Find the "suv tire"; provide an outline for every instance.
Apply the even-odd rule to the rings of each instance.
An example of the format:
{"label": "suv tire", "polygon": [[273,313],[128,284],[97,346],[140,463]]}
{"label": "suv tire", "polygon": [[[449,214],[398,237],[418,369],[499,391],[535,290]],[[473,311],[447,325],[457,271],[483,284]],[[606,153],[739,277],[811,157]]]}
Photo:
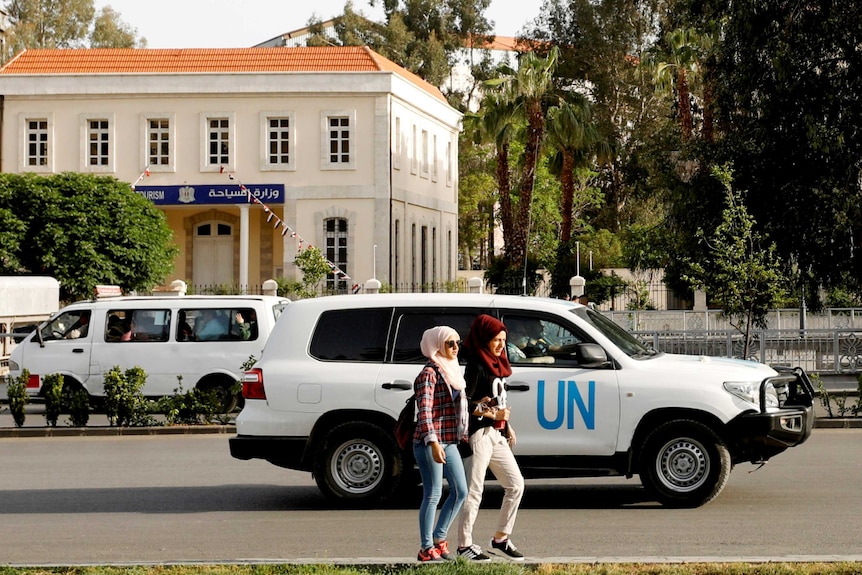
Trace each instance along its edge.
{"label": "suv tire", "polygon": [[343,502],[367,502],[391,499],[399,492],[400,483],[405,474],[399,473],[402,469],[402,455],[395,442],[392,433],[388,433],[376,423],[353,421],[340,424],[327,432],[318,447],[313,466],[314,477],[320,490],[331,499]]}
{"label": "suv tire", "polygon": [[642,446],[639,466],[641,482],[663,505],[679,508],[693,508],[710,502],[718,495],[727,483],[732,467],[732,463],[728,448],[708,426],[696,421],[679,419],[663,423],[648,435]]}

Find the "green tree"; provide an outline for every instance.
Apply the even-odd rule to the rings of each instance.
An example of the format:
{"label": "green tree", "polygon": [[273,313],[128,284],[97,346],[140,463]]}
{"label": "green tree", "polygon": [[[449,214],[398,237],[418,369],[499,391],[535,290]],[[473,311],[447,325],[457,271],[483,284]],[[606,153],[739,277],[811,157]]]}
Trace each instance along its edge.
{"label": "green tree", "polygon": [[294,261],[297,267],[303,274],[301,285],[298,295],[303,298],[309,298],[316,297],[319,291],[320,285],[326,275],[332,271],[331,267],[318,248],[311,246],[300,251],[296,256]]}
{"label": "green tree", "polygon": [[96,48],[145,48],[147,43],[145,38],[138,38],[137,29],[123,22],[119,14],[109,6],[105,6],[96,15],[90,35],[89,47]]}
{"label": "green tree", "polygon": [[660,130],[656,125],[667,116],[653,89],[652,77],[644,73],[639,65],[659,32],[659,9],[664,0],[546,0],[539,15],[527,33],[528,37],[554,44],[560,48],[559,64],[556,70],[558,81],[578,86],[587,94],[601,139],[612,153],[601,167],[595,182],[604,193],[605,203],[593,218],[594,226],[617,233],[639,217],[641,211],[637,196],[652,197],[655,191],[640,191],[649,182],[636,171],[640,148],[648,137]]}
{"label": "green tree", "polygon": [[9,45],[13,54],[25,48],[35,49],[40,48],[84,48],[95,13],[93,0],[11,0],[4,6],[12,25],[12,36]]}
{"label": "green tree", "polygon": [[146,47],[146,39],[136,37],[136,29],[122,22],[118,13],[108,5],[96,13],[93,0],[8,0],[4,6],[12,25],[7,32],[6,52],[1,56],[6,59],[24,49],[106,48]]}
{"label": "green tree", "polygon": [[713,168],[712,174],[722,183],[726,191],[726,207],[722,214],[722,220],[716,228],[710,232],[699,229],[696,236],[707,247],[707,257],[701,261],[692,262],[689,278],[693,287],[705,290],[710,300],[721,307],[722,313],[743,336],[743,358],[749,358],[753,328],[765,328],[767,313],[783,298],[786,279],[781,272],[782,265],[777,255],[775,245],[755,230],[755,220],[748,212],[743,202],[743,194],[733,189],[730,172],[726,169]]}
{"label": "green tree", "polygon": [[177,249],[164,214],[150,202],[132,191],[128,184],[111,177],[65,173],[47,176],[28,174],[0,174],[0,214],[11,214],[13,241],[0,247],[0,274],[41,274],[53,276],[60,281],[62,300],[90,297],[96,284],[118,284],[125,290],[146,290],[163,282],[172,269]]}
{"label": "green tree", "polygon": [[461,136],[459,146],[459,197],[458,208],[459,214],[458,231],[459,254],[465,269],[472,269],[473,260],[479,260],[481,268],[486,268],[494,248],[494,232],[497,220],[495,216],[496,184],[494,177],[494,149],[492,145],[472,141],[466,129]]}
{"label": "green tree", "polygon": [[811,2],[770,0],[763,2],[706,2],[721,7],[725,21],[716,72],[717,127],[722,130],[721,160],[734,164],[734,180],[740,187],[751,191],[746,200],[749,210],[776,242],[779,255],[787,262],[796,262],[804,280],[808,277],[810,294],[817,293],[818,283],[829,288],[849,282],[845,287],[859,294],[862,275],[862,256],[858,247],[862,231],[862,213],[860,176],[862,169],[862,110],[858,96],[862,93],[862,28],[859,24],[862,2],[855,0],[839,2]]}

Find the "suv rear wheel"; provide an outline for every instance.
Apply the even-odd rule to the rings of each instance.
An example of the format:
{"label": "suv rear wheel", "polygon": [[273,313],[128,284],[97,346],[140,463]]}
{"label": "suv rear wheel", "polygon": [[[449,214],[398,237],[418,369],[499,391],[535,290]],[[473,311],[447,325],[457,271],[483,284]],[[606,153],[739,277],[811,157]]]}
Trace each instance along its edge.
{"label": "suv rear wheel", "polygon": [[692,420],[671,420],[657,427],[646,439],[641,450],[639,472],[642,484],[664,505],[678,508],[695,507],[708,503],[718,495],[727,483],[732,467],[729,451],[719,437],[706,425]]}
{"label": "suv rear wheel", "polygon": [[391,432],[387,433],[378,425],[366,422],[347,422],[336,426],[326,434],[319,446],[314,463],[314,477],[319,488],[327,497],[344,502],[355,502],[387,499],[396,495],[403,474],[396,474],[402,467],[401,456]]}

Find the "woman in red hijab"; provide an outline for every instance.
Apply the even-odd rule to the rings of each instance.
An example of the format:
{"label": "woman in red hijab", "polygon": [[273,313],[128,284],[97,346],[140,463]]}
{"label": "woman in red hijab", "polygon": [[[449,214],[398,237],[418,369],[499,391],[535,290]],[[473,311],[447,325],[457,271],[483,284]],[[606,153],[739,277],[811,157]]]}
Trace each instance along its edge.
{"label": "woman in red hijab", "polygon": [[510,411],[507,401],[506,379],[512,372],[506,352],[507,331],[504,324],[492,316],[481,314],[473,321],[463,351],[467,361],[465,372],[466,388],[470,412],[468,431],[472,456],[465,458],[468,486],[468,496],[462,507],[459,522],[459,555],[471,561],[490,562],[490,557],[483,553],[480,546],[473,544],[472,532],[481,502],[487,470],[490,469],[503,488],[504,494],[497,530],[491,539],[489,550],[512,560],[523,561],[524,557],[508,538],[513,529],[524,488],[524,481],[512,451],[516,438],[513,428],[508,422]]}

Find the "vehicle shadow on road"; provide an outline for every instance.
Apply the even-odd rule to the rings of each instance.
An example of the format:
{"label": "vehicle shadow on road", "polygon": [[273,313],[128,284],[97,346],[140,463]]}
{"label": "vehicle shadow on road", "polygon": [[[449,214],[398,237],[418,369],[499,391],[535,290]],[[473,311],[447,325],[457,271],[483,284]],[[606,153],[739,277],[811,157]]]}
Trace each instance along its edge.
{"label": "vehicle shadow on road", "polygon": [[[374,509],[418,509],[421,487],[393,501],[360,505],[341,504],[326,499],[315,486],[247,485],[195,486],[197,487],[139,487],[24,490],[0,490],[4,514],[138,513],[149,514],[172,514],[218,512],[301,510]],[[527,509],[613,509],[632,506],[643,507],[657,507],[639,484],[627,485],[538,485],[528,485],[520,508]],[[483,498],[482,508],[499,508],[503,491],[496,485],[488,485]]]}

